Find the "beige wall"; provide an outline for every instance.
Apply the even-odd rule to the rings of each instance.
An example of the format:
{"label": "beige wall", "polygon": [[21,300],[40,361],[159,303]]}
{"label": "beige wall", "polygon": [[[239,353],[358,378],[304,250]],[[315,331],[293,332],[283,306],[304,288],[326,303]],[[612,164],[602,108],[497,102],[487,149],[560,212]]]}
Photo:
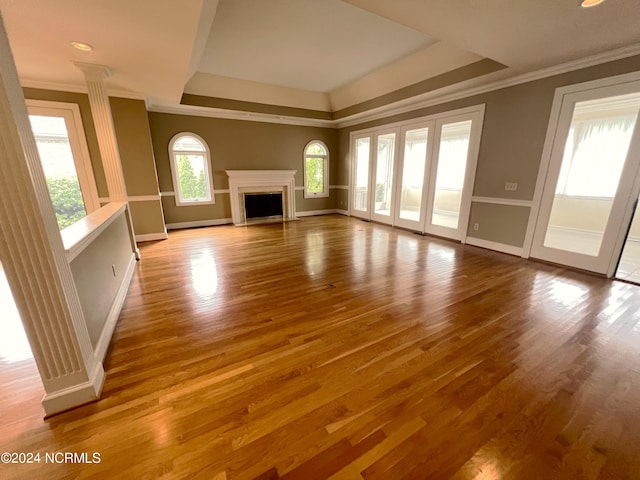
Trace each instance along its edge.
{"label": "beige wall", "polygon": [[130,196],[158,195],[158,185],[147,113],[145,103],[141,100],[110,97],[110,102],[123,170],[127,193]]}
{"label": "beige wall", "polygon": [[216,203],[212,204],[188,206],[176,206],[174,196],[163,196],[162,200],[165,216],[166,223],[170,225],[178,223],[191,222],[198,222],[210,220],[226,220],[231,221],[231,213],[230,198],[229,194],[223,193],[215,194]]}
{"label": "beige wall", "polygon": [[[296,186],[303,186],[303,149],[310,140],[321,140],[327,145],[330,155],[330,183],[335,184],[339,167],[336,129],[286,125],[149,112],[149,120],[161,192],[173,191],[168,146],[172,137],[181,132],[192,132],[203,138],[210,148],[215,189],[228,189],[228,177],[224,170],[237,169],[275,169],[296,170]],[[163,197],[166,224],[224,219],[231,217],[228,194],[216,194],[216,205],[181,206],[176,208],[173,197]],[[330,198],[304,199],[301,192],[296,192],[296,207],[298,211],[310,211],[336,208],[336,190],[330,190]]]}
{"label": "beige wall", "polygon": [[[353,131],[485,103],[486,109],[480,145],[475,185],[473,194],[479,196],[521,200],[532,200],[555,89],[563,86],[640,70],[640,55],[596,66],[465,98],[460,100],[437,105],[339,130],[338,142],[340,159],[336,182],[340,184],[348,184],[349,134]],[[530,209],[525,207],[512,207],[505,209],[503,205],[474,204],[471,213],[482,218],[475,218],[484,224],[481,234],[468,230],[472,236],[510,245],[522,246]],[[517,192],[508,192],[503,189],[506,182],[518,182]]]}
{"label": "beige wall", "polygon": [[[110,225],[84,250],[71,262],[71,268],[93,347],[95,348],[119,289],[123,281],[126,270],[133,257],[125,215],[123,213]],[[112,266],[115,267],[116,275],[113,274]]]}
{"label": "beige wall", "polygon": [[[529,207],[490,204],[482,203],[472,203],[470,214],[468,235],[475,238],[508,245],[516,247],[522,247],[524,240],[529,213]],[[477,231],[472,229],[476,223],[479,227]]]}
{"label": "beige wall", "polygon": [[161,234],[165,233],[165,226],[161,200],[156,200],[134,201],[129,201],[129,206],[134,227],[136,236],[147,235]]}
{"label": "beige wall", "polygon": [[[348,210],[349,200],[349,191],[346,189],[337,189],[334,194],[336,198],[336,208],[343,210]],[[347,185],[346,183],[342,185]]]}
{"label": "beige wall", "polygon": [[[159,195],[158,183],[146,105],[142,100],[110,97],[110,103],[128,197]],[[134,198],[129,200],[133,224],[136,235],[161,235],[165,233],[164,215],[160,198],[154,200],[138,201]]]}

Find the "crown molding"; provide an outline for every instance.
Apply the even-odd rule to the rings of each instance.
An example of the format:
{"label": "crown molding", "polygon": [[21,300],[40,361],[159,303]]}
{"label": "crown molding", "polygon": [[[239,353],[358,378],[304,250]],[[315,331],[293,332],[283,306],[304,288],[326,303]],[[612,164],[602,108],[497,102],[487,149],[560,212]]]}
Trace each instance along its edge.
{"label": "crown molding", "polygon": [[261,122],[308,126],[339,128],[349,127],[413,111],[431,106],[437,105],[549,77],[633,56],[640,55],[640,43],[576,60],[491,82],[482,84],[483,77],[472,79],[425,94],[402,100],[373,109],[336,120],[322,120],[267,114],[244,112],[221,109],[180,105],[175,106],[157,105],[148,101],[148,110],[156,112]]}
{"label": "crown molding", "polygon": [[[618,49],[526,73],[481,85],[473,86],[483,80],[481,78],[468,80],[447,88],[442,89],[422,95],[383,106],[379,108],[356,114],[334,121],[336,127],[343,128],[400,114],[427,107],[445,103],[481,94],[574,71],[633,56],[640,55],[640,43]],[[449,93],[444,93],[443,90],[454,90]]]}
{"label": "crown molding", "polygon": [[224,119],[248,121],[303,126],[307,126],[331,128],[336,126],[335,120],[325,120],[269,114],[240,111],[235,111],[216,108],[212,108],[184,105],[170,105],[156,104],[152,101],[147,101],[147,111],[159,113],[167,113],[180,115],[197,116]]}
{"label": "crown molding", "polygon": [[[66,92],[88,94],[88,89],[86,85],[80,84],[72,84],[32,80],[20,80],[21,87]],[[109,97],[115,97],[142,100],[146,100],[146,97],[140,93],[130,91],[115,89],[108,89],[108,93]]]}
{"label": "crown molding", "polygon": [[[593,55],[576,60],[483,84],[484,76],[473,79],[366,111],[335,120],[326,120],[271,114],[203,107],[179,104],[168,105],[135,92],[108,89],[109,96],[144,100],[148,111],[161,113],[269,123],[330,128],[342,128],[349,127],[469,97],[590,67],[640,54],[640,43],[607,52]],[[86,85],[56,83],[31,80],[22,80],[22,87],[81,93],[88,93]]]}

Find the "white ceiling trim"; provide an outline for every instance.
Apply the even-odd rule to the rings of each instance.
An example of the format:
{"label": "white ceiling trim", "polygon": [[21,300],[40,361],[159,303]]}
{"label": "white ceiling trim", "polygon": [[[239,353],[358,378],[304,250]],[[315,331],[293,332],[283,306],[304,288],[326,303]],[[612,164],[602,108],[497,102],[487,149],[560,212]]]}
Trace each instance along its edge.
{"label": "white ceiling trim", "polygon": [[[21,80],[20,81],[21,86],[25,88],[29,88],[67,92],[88,94],[88,89],[86,85],[71,84],[67,84],[51,82],[31,80]],[[107,89],[109,97],[113,97],[126,98],[140,100],[146,100],[146,98],[143,94],[124,90],[114,89]]]}
{"label": "white ceiling trim", "polygon": [[184,93],[202,96],[257,103],[323,111],[327,112],[331,111],[329,95],[325,93],[280,86],[204,73],[197,72],[185,86]]}
{"label": "white ceiling trim", "polygon": [[335,111],[379,97],[386,94],[415,84],[469,65],[485,58],[442,42],[437,42],[364,76],[329,93],[332,109]]}
{"label": "white ceiling trim", "polygon": [[156,112],[261,122],[307,126],[343,128],[391,116],[480,94],[585,68],[633,56],[640,55],[640,44],[638,44],[595,55],[578,60],[546,68],[483,85],[473,86],[483,79],[482,77],[466,81],[451,87],[457,90],[447,94],[442,94],[443,89],[416,97],[411,98],[336,120],[321,120],[278,115],[234,111],[185,105],[172,106],[157,104],[147,100],[148,111]]}
{"label": "white ceiling trim", "polygon": [[176,114],[181,115],[196,116],[225,119],[249,121],[303,126],[324,127],[335,127],[336,122],[332,120],[311,119],[302,117],[297,117],[249,112],[243,112],[214,108],[202,107],[187,105],[167,105],[157,104],[147,101],[147,110],[151,112]]}
{"label": "white ceiling trim", "polygon": [[509,78],[474,87],[472,85],[482,81],[482,77],[472,79],[450,87],[456,91],[443,95],[442,90],[431,92],[360,113],[334,121],[339,128],[346,127],[415,110],[497,90],[593,66],[633,56],[640,54],[640,44],[629,46],[577,60],[519,75]]}
{"label": "white ceiling trim", "polygon": [[[241,112],[221,109],[183,105],[167,105],[159,104],[139,93],[112,89],[108,90],[109,96],[142,100],[146,100],[147,110],[154,112],[270,123],[320,127],[347,127],[383,118],[496,90],[600,64],[625,58],[640,54],[640,45],[634,45],[559,65],[520,75],[500,81],[474,87],[468,85],[480,79],[474,79],[455,86],[460,89],[442,96],[442,90],[424,95],[419,98],[415,97],[337,120],[325,120],[249,112]],[[85,85],[53,83],[31,80],[21,80],[21,86],[31,88],[79,93],[89,93]]]}
{"label": "white ceiling trim", "polygon": [[217,9],[219,0],[205,0],[203,4],[202,9],[196,33],[196,36],[193,47],[186,81],[190,80],[196,72],[203,56]]}

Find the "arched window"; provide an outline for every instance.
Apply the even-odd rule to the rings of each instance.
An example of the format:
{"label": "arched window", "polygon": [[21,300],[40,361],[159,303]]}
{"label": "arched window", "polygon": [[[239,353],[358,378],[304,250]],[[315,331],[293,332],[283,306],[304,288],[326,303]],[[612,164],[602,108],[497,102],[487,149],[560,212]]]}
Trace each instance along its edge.
{"label": "arched window", "polygon": [[173,181],[176,205],[211,204],[215,203],[212,174],[209,150],[204,140],[196,134],[184,132],[174,136],[169,145],[169,152]]}
{"label": "arched window", "polygon": [[329,153],[328,149],[324,143],[317,140],[313,140],[306,145],[304,152],[304,198],[323,197],[329,197]]}

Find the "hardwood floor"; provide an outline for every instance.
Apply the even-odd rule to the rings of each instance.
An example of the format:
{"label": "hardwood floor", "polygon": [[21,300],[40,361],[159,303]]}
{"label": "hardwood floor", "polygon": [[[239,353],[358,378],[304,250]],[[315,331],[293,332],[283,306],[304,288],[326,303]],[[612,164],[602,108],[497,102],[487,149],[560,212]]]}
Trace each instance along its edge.
{"label": "hardwood floor", "polygon": [[100,464],[0,465],[0,478],[345,479],[640,479],[640,287],[339,216],[309,217],[282,225],[228,226],[171,232],[167,241],[145,244],[105,365],[107,376],[101,401],[42,421],[38,395],[25,395],[21,404],[7,401],[16,387],[20,393],[19,379],[7,386],[2,366],[0,451],[100,453]]}

